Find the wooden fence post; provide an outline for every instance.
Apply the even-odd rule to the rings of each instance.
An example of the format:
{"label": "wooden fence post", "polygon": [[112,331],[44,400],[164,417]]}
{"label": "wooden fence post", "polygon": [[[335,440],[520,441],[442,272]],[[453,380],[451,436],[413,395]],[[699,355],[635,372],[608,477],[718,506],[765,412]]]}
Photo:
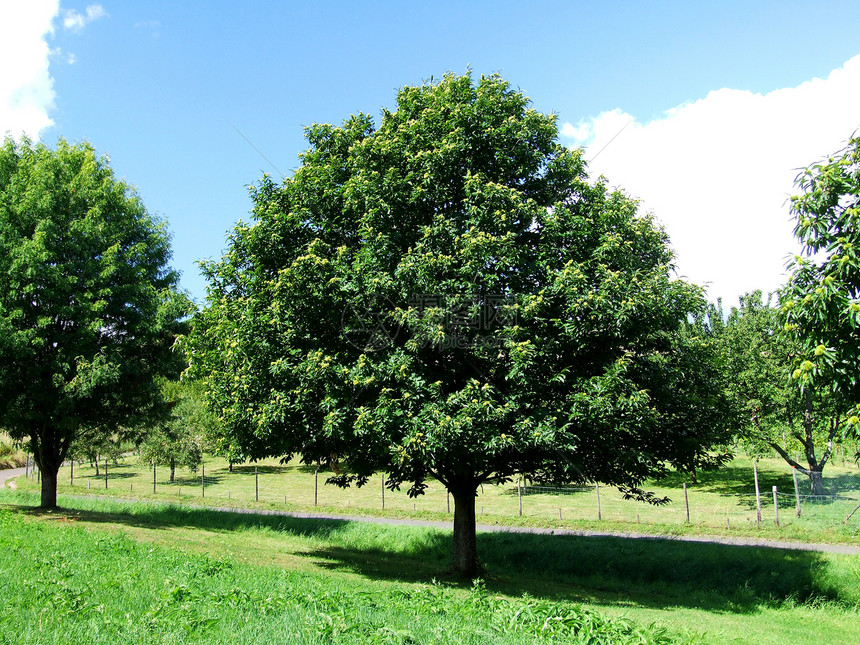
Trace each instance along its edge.
{"label": "wooden fence post", "polygon": [[687,488],[687,484],[684,482],[683,487],[685,501],[686,515],[686,523],[689,524],[690,522],[690,512],[688,496]]}
{"label": "wooden fence post", "polygon": [[792,471],[794,487],[796,502],[796,514],[798,518],[801,517],[801,506],[796,471],[796,467],[792,466]]}
{"label": "wooden fence post", "polygon": [[259,483],[258,472],[258,468],[255,464],[255,501],[259,501]]}
{"label": "wooden fence post", "polygon": [[761,500],[759,482],[757,472],[757,457],[753,462],[754,470],[755,492],[756,496],[757,514],[757,526],[760,526],[762,517],[761,516]]}
{"label": "wooden fence post", "polygon": [[597,506],[598,516],[598,520],[602,520],[602,515],[600,499],[599,487],[599,483],[595,481],[596,494]]}
{"label": "wooden fence post", "polygon": [[775,484],[772,489],[773,494],[773,498],[775,513],[775,523],[778,528],[779,525],[779,519],[778,498],[778,494],[777,487]]}
{"label": "wooden fence post", "polygon": [[518,498],[519,516],[522,516],[523,511],[522,510],[522,478],[520,477],[517,482]]}
{"label": "wooden fence post", "polygon": [[319,466],[315,469],[314,488],[314,506],[318,506],[318,472]]}

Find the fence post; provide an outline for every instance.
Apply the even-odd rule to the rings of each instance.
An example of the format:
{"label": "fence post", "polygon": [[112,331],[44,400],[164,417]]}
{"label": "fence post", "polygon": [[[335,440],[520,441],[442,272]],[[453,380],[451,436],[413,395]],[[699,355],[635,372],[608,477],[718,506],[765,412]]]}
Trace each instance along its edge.
{"label": "fence post", "polygon": [[255,501],[259,501],[259,487],[258,472],[258,468],[259,467],[255,466]]}
{"label": "fence post", "polygon": [[154,460],[153,462],[153,495],[157,494],[156,493],[156,464]]}
{"label": "fence post", "polygon": [[447,511],[450,515],[451,510],[450,505],[450,490],[446,489],[447,510]]}
{"label": "fence post", "polygon": [[105,488],[107,491],[108,487],[108,460],[106,456],[105,460],[105,464],[104,468],[105,474]]}
{"label": "fence post", "polygon": [[517,482],[518,498],[519,516],[522,516],[522,478],[520,477]]}
{"label": "fence post", "polygon": [[74,461],[73,458],[70,462],[70,486],[74,486]]}
{"label": "fence post", "polygon": [[775,513],[775,523],[778,528],[779,525],[779,516],[778,503],[778,499],[777,495],[778,495],[777,487],[775,484],[772,489],[773,494],[773,498]]}
{"label": "fence post", "polygon": [[690,522],[690,512],[688,496],[687,488],[687,484],[684,482],[683,487],[685,501],[686,515],[686,523],[689,524]]}
{"label": "fence post", "polygon": [[27,478],[28,479],[30,475],[30,471],[29,467],[30,463],[30,459],[29,452],[25,452],[25,478]]}
{"label": "fence post", "polygon": [[319,466],[315,469],[314,488],[314,506],[318,506],[318,470]]}
{"label": "fence post", "polygon": [[598,516],[598,520],[602,520],[602,516],[600,500],[599,487],[599,483],[595,481],[596,494],[597,506]]}
{"label": "fence post", "polygon": [[757,457],[753,462],[754,470],[755,491],[756,495],[757,515],[757,526],[760,526],[761,522],[761,498],[760,493],[759,482],[757,472]]}
{"label": "fence post", "polygon": [[201,495],[204,499],[205,497],[205,464],[201,464]]}
{"label": "fence post", "polygon": [[384,511],[385,507],[385,478],[384,473],[381,478],[381,494],[382,508]]}
{"label": "fence post", "polygon": [[796,502],[796,514],[798,518],[801,517],[801,506],[799,494],[797,478],[796,473],[796,467],[792,466],[792,471],[794,487]]}

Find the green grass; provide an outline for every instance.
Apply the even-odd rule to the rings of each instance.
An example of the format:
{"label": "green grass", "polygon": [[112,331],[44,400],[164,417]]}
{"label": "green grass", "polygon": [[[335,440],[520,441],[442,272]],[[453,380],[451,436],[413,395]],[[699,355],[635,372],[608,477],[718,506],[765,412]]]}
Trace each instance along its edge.
{"label": "green grass", "polygon": [[39,500],[34,493],[3,491],[0,500],[11,511],[0,514],[0,568],[8,595],[0,629],[9,642],[112,642],[122,633],[124,642],[401,642],[526,643],[552,635],[540,629],[546,622],[558,631],[555,642],[575,642],[576,629],[602,635],[595,642],[659,642],[663,640],[715,643],[860,642],[860,558],[819,553],[646,539],[481,533],[478,546],[490,574],[477,590],[446,576],[451,532],[427,528],[230,513],[161,504],[131,505],[104,499],[60,498],[64,511],[46,514],[32,508]]}
{"label": "green grass", "polygon": [[[860,511],[846,524],[842,520],[860,501],[860,469],[853,464],[829,464],[826,473],[829,484],[842,493],[842,499],[829,502],[803,501],[801,518],[796,516],[793,480],[790,469],[780,460],[762,460],[759,464],[759,477],[762,494],[762,523],[757,523],[751,459],[740,457],[719,471],[700,473],[696,485],[677,473],[648,487],[659,495],[671,498],[670,504],[658,507],[624,499],[615,489],[600,487],[601,517],[598,521],[596,492],[592,489],[576,490],[566,494],[524,494],[522,517],[515,485],[484,487],[476,500],[478,523],[672,535],[686,534],[755,537],[777,540],[856,544],[860,536]],[[315,476],[312,468],[293,462],[284,465],[273,459],[254,465],[238,465],[230,473],[224,460],[208,458],[205,468],[205,498],[201,483],[201,472],[177,471],[176,481],[170,484],[166,467],[157,469],[157,486],[153,495],[151,468],[132,455],[116,466],[109,464],[107,490],[102,470],[99,478],[88,464],[75,466],[73,480],[70,467],[63,467],[59,477],[61,494],[73,492],[210,505],[392,517],[452,521],[446,492],[438,482],[431,482],[425,495],[410,500],[404,492],[385,490],[385,509],[382,508],[382,477],[374,478],[366,487],[343,490],[323,484],[328,474],[319,473],[316,507],[314,503]],[[776,527],[771,489],[775,484],[779,489],[780,526]],[[691,523],[686,523],[683,483],[687,483]],[[19,479],[21,489],[36,488],[35,480]],[[801,494],[805,493],[806,482],[800,477]]]}
{"label": "green grass", "polygon": [[[423,550],[437,550],[435,532],[417,531],[369,533],[353,523],[293,521],[281,525],[240,516],[157,506],[128,509],[97,502],[73,514],[47,515],[0,510],[0,559],[5,607],[0,617],[0,643],[105,643],[128,642],[167,643],[492,643],[573,642],[604,643],[674,643],[663,630],[636,625],[627,619],[607,618],[576,603],[529,597],[510,598],[491,592],[480,581],[465,589],[429,581],[424,584],[382,580],[311,566],[309,570],[248,563],[221,552],[201,555],[163,546],[157,532],[194,526],[200,535],[230,531],[234,546],[248,548],[274,539],[303,559],[316,560],[325,556],[302,551],[324,547],[375,553],[384,544],[397,560],[417,558]],[[117,522],[137,529],[130,532],[110,531],[103,525]],[[155,545],[139,540],[141,531],[150,531]]]}

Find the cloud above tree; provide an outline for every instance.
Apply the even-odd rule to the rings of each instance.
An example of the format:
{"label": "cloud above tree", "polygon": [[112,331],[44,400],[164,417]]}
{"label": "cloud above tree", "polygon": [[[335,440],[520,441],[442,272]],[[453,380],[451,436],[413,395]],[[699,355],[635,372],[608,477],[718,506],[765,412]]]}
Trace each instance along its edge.
{"label": "cloud above tree", "polygon": [[793,181],[799,170],[841,147],[860,125],[860,56],[856,56],[824,78],[814,78],[796,87],[778,89],[764,94],[728,88],[711,91],[706,97],[670,109],[661,117],[644,123],[619,108],[573,124],[565,123],[561,131],[573,145],[585,145],[592,175],[602,175],[637,198],[663,222],[677,251],[678,272],[699,284],[708,284],[710,299],[721,297],[731,306],[740,294],[758,288],[769,291],[781,285],[787,256],[795,251],[787,200],[794,192]]}

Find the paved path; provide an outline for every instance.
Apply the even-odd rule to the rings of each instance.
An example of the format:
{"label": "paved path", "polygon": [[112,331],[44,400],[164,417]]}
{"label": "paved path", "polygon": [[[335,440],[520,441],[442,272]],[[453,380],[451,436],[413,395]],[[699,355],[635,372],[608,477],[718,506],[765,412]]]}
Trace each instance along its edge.
{"label": "paved path", "polygon": [[[683,542],[712,543],[738,546],[761,547],[790,550],[812,551],[856,555],[860,555],[860,546],[837,544],[823,544],[775,541],[756,538],[688,535],[670,536],[639,533],[626,533],[580,530],[556,529],[478,524],[476,528],[480,532],[597,537],[610,537],[645,540],[662,540]],[[451,522],[387,518],[349,515],[337,515],[318,513],[294,512],[271,510],[205,506],[193,504],[180,504],[185,507],[252,515],[279,516],[306,519],[334,520],[427,527],[450,530]],[[0,470],[0,486],[4,486],[9,478],[24,474],[25,468],[7,470]],[[139,503],[141,500],[108,496],[86,495],[74,495],[83,498],[100,498],[127,503]]]}
{"label": "paved path", "polygon": [[26,469],[22,467],[23,468],[16,468],[12,469],[0,470],[0,487],[6,486],[6,482],[8,479],[22,475],[24,475]]}

